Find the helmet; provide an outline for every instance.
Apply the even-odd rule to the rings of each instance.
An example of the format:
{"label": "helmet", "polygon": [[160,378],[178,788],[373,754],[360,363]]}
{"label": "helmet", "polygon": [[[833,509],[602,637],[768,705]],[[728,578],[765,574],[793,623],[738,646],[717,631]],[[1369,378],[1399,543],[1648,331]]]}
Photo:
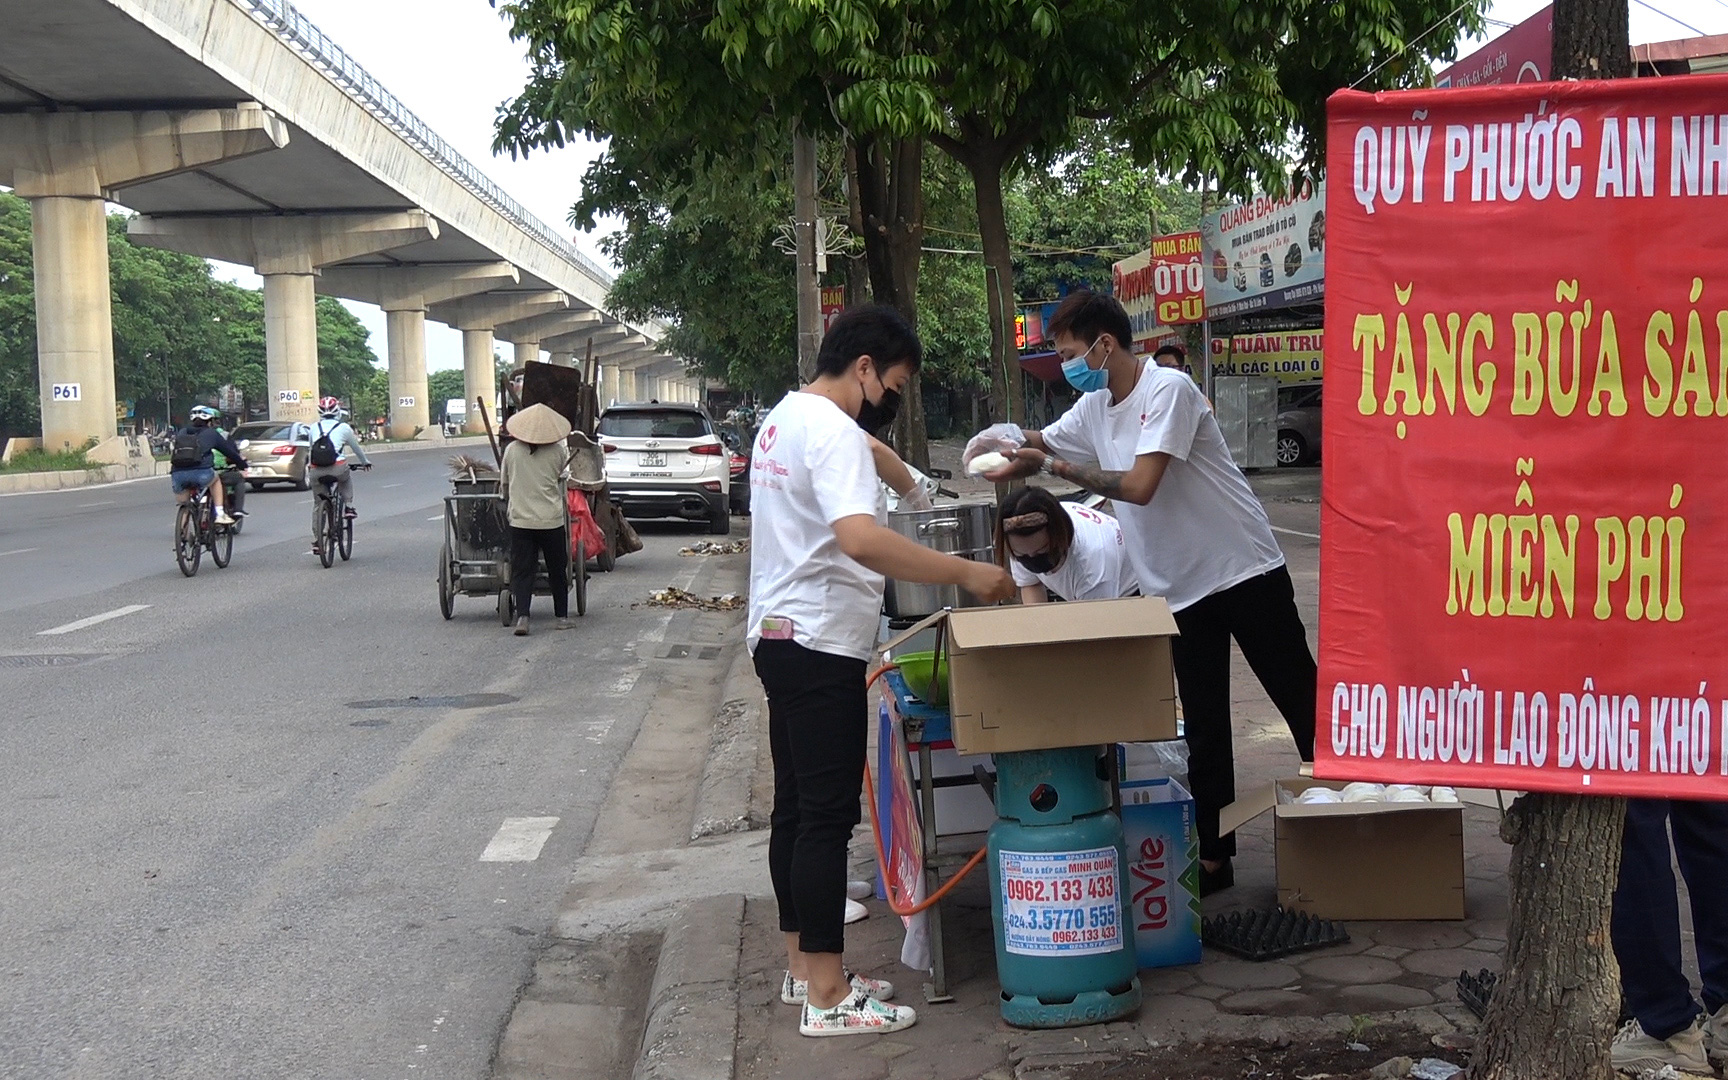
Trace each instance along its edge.
{"label": "helmet", "polygon": [[332,396],[320,398],[318,405],[320,416],[326,418],[336,418],[342,410],[340,400]]}
{"label": "helmet", "polygon": [[220,414],[216,409],[208,406],[200,405],[192,408],[189,413],[189,419],[193,422],[213,422],[220,418]]}

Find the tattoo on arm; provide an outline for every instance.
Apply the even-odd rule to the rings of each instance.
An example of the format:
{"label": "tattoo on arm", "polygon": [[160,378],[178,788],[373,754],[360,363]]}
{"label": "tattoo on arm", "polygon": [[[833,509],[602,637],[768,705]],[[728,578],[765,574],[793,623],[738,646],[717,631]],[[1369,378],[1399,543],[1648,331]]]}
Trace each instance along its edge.
{"label": "tattoo on arm", "polygon": [[1070,481],[1091,492],[1113,499],[1123,498],[1122,484],[1129,474],[1124,471],[1105,470],[1095,465],[1087,465],[1057,459],[1052,466],[1053,475]]}

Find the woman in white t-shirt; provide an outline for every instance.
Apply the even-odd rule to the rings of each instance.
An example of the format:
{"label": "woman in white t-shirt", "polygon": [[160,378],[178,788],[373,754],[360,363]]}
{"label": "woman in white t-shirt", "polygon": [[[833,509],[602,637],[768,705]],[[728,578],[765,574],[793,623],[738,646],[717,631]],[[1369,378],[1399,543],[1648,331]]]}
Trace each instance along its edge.
{"label": "woman in white t-shirt", "polygon": [[1075,503],[1059,501],[1046,490],[1029,485],[1012,491],[1000,506],[995,539],[997,560],[1012,572],[1022,603],[1044,603],[1051,592],[1068,601],[1110,599],[1139,594],[1138,581],[1124,553],[1124,540],[1120,523],[1113,517]]}

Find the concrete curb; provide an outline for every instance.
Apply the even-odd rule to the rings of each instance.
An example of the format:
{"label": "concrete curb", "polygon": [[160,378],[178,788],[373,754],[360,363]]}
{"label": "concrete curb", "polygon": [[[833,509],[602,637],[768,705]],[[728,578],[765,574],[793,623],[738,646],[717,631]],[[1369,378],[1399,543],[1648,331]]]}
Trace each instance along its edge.
{"label": "concrete curb", "polygon": [[365,444],[365,449],[368,457],[379,454],[384,454],[402,451],[447,448],[457,449],[474,445],[489,446],[489,441],[485,435],[478,436],[462,436],[444,439],[418,439],[406,442],[401,442],[374,444]]}
{"label": "concrete curb", "polygon": [[765,725],[765,700],[748,651],[740,641],[725,681],[692,817],[691,840],[751,829],[753,824],[750,819],[751,794]]}
{"label": "concrete curb", "polygon": [[732,1080],[737,1033],[738,982],[745,903],[744,895],[733,892],[688,902],[668,929],[663,941],[650,994],[640,1053],[633,1071],[633,1080]]}
{"label": "concrete curb", "polygon": [[165,463],[152,462],[153,472],[133,476],[131,466],[116,464],[97,466],[86,469],[4,474],[0,474],[0,494],[32,493],[110,484],[166,475]]}

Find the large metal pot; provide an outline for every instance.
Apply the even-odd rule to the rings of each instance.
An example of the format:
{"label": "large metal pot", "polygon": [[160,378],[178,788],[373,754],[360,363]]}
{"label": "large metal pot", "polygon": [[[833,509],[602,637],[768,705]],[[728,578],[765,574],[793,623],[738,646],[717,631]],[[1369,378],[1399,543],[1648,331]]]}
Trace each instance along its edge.
{"label": "large metal pot", "polygon": [[[945,553],[983,562],[993,562],[993,536],[996,507],[988,503],[967,503],[920,511],[896,511],[888,516],[888,527],[919,544]],[[958,586],[920,584],[888,580],[885,587],[884,612],[892,620],[918,620],[944,608],[978,606],[978,601]]]}

